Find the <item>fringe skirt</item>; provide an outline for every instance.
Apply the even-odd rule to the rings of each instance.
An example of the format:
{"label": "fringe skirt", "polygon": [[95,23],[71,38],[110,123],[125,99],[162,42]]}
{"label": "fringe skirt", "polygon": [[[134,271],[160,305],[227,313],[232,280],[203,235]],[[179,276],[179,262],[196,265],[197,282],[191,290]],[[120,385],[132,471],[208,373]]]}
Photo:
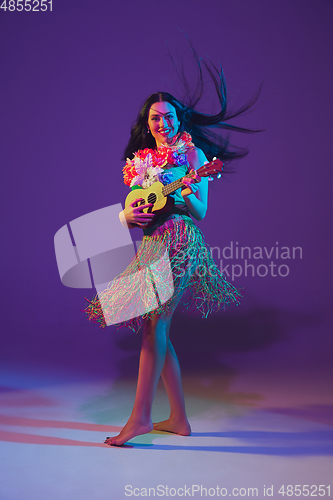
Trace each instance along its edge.
{"label": "fringe skirt", "polygon": [[144,236],[137,253],[126,269],[101,292],[92,299],[84,310],[89,320],[97,323],[103,328],[109,324],[113,324],[118,327],[129,327],[135,332],[139,330],[144,319],[149,319],[164,313],[168,314],[178,299],[186,310],[190,312],[199,312],[205,319],[211,312],[223,309],[233,303],[238,305],[241,297],[240,292],[230,283],[226,279],[216,265],[211,255],[210,248],[205,242],[203,234],[189,216],[173,214],[149,236]]}

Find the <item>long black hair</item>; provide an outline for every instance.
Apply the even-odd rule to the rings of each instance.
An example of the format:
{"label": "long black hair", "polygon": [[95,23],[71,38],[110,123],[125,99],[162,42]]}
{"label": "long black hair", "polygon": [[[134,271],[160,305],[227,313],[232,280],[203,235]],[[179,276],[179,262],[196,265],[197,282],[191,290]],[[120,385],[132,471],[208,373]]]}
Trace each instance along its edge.
{"label": "long black hair", "polygon": [[[191,92],[183,70],[180,76],[185,88],[186,98],[183,103],[167,92],[157,92],[150,95],[143,105],[136,121],[131,130],[131,136],[124,153],[124,159],[130,158],[137,150],[147,148],[156,149],[156,144],[154,139],[147,129],[149,111],[152,105],[158,102],[168,102],[175,108],[180,124],[178,132],[179,136],[185,131],[191,134],[193,143],[204,152],[210,162],[214,156],[226,162],[243,157],[248,153],[248,149],[232,146],[229,141],[228,135],[224,137],[211,129],[220,129],[245,133],[251,133],[260,131],[232,125],[226,122],[249,110],[256,102],[260,94],[261,86],[252,98],[240,108],[232,113],[227,113],[227,93],[226,84],[222,67],[218,68],[211,62],[202,61],[192,49],[198,65],[199,75],[199,82],[194,92]],[[204,85],[202,67],[203,63],[213,83],[220,105],[220,111],[214,115],[200,113],[195,109],[203,94]]]}

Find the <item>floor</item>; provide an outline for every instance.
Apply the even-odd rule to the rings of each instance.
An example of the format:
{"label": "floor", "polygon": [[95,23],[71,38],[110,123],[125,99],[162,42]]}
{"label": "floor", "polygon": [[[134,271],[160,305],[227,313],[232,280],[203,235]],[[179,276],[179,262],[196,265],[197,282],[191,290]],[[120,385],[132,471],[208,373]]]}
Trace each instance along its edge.
{"label": "floor", "polygon": [[[333,396],[329,377],[322,373],[309,377],[305,373],[297,376],[272,374],[264,376],[258,372],[245,374],[226,392],[224,374],[185,374],[184,381],[187,409],[193,433],[188,437],[156,432],[137,437],[121,448],[111,447],[103,444],[105,437],[118,433],[130,413],[135,391],[135,379],[99,380],[77,373],[9,365],[1,369],[0,416],[1,465],[0,472],[0,500],[101,500],[148,496],[180,498],[184,497],[204,498],[227,496],[283,498],[289,496],[333,496],[332,474],[333,470]],[[159,387],[155,400],[153,412],[154,420],[165,419],[169,411],[163,387]]]}

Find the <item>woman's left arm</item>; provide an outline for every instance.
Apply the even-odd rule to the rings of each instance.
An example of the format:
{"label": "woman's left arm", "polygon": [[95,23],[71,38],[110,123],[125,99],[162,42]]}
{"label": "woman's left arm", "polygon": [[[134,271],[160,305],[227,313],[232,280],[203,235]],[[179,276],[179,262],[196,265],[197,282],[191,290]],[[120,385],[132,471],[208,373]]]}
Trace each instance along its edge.
{"label": "woman's left arm", "polygon": [[[190,179],[184,178],[183,181],[186,187],[182,189],[181,193],[190,212],[196,220],[202,220],[206,214],[208,203],[208,178],[196,176],[196,179]],[[192,148],[187,154],[189,164],[192,170],[198,170],[208,160],[203,152],[203,151],[198,148]]]}

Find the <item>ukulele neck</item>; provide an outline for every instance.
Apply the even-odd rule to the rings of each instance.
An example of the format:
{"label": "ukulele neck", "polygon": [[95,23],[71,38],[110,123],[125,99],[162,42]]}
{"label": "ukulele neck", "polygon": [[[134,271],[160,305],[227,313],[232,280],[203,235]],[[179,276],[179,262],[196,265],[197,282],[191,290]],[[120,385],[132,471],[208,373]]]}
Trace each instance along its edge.
{"label": "ukulele neck", "polygon": [[[165,196],[169,195],[175,192],[176,190],[185,186],[181,179],[179,179],[162,187],[162,194]],[[183,176],[186,177],[190,178],[192,176],[188,175]]]}

